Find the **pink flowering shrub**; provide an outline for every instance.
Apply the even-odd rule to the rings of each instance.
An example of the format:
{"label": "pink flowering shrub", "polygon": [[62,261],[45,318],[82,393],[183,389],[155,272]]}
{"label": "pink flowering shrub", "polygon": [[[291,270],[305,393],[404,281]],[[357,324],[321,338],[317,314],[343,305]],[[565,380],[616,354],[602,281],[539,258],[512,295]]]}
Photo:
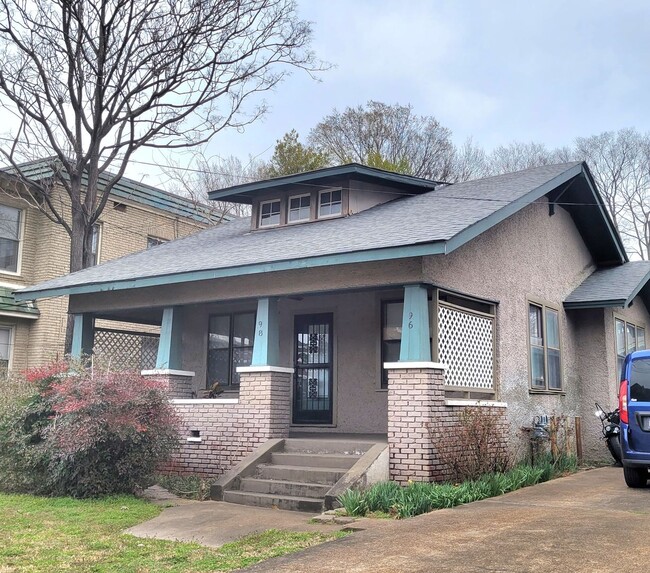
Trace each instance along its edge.
{"label": "pink flowering shrub", "polygon": [[147,485],[156,468],[167,460],[179,443],[179,422],[163,388],[157,382],[144,378],[135,372],[98,371],[56,362],[43,368],[28,370],[24,377],[35,386],[33,394],[0,422],[0,487],[43,494],[87,497],[132,491]]}

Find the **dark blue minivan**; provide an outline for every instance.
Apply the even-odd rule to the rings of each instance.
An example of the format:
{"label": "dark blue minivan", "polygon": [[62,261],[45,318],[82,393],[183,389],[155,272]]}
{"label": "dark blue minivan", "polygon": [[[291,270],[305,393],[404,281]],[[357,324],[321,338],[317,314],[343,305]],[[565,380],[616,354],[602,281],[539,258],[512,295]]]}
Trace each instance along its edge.
{"label": "dark blue minivan", "polygon": [[636,488],[646,486],[649,477],[650,461],[650,350],[632,352],[626,357],[623,367],[619,392],[620,426],[621,430],[620,437],[625,481],[628,486]]}

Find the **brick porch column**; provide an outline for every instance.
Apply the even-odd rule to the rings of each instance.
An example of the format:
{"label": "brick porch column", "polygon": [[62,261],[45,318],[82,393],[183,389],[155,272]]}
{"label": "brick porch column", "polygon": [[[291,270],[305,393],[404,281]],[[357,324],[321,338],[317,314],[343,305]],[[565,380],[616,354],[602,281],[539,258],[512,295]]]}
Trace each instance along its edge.
{"label": "brick porch column", "polygon": [[239,403],[243,416],[240,422],[241,432],[246,434],[258,443],[274,438],[288,438],[291,415],[291,385],[294,369],[276,366],[264,365],[256,366],[238,367],[237,371],[240,375],[240,382]]}
{"label": "brick porch column", "polygon": [[141,373],[142,376],[160,381],[165,385],[170,399],[190,399],[195,397],[192,386],[193,378],[196,374],[191,371],[176,370],[170,369],[155,369],[153,370],[143,370]]}
{"label": "brick porch column", "polygon": [[429,428],[431,424],[442,423],[442,412],[444,408],[444,379],[445,365],[431,362],[403,362],[384,363],[388,376],[388,434],[389,456],[389,478],[402,484],[409,480],[418,481],[430,481],[436,477],[439,472]]}

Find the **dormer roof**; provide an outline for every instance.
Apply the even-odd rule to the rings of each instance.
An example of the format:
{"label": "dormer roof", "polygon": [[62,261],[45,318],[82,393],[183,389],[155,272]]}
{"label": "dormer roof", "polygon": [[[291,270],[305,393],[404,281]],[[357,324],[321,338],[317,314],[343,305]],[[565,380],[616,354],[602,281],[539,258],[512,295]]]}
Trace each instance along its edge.
{"label": "dormer roof", "polygon": [[343,165],[320,169],[307,172],[236,185],[231,187],[210,192],[208,197],[212,200],[226,200],[230,202],[251,204],[255,196],[260,193],[267,193],[272,190],[279,192],[302,187],[306,190],[310,190],[316,186],[325,186],[350,178],[357,180],[388,185],[395,190],[407,195],[414,195],[430,191],[445,183],[370,167],[355,163],[350,163]]}

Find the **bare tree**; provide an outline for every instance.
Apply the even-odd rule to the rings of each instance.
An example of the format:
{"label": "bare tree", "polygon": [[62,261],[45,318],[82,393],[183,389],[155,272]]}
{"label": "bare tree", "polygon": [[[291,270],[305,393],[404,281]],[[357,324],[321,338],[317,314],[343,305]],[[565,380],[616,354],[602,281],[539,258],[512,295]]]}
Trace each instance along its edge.
{"label": "bare tree", "polygon": [[650,135],[640,133],[634,129],[623,129],[616,132],[604,132],[598,135],[576,139],[576,154],[582,159],[587,161],[596,182],[603,196],[614,223],[631,252],[642,259],[648,259],[650,243],[648,220],[650,213]]}
{"label": "bare tree", "polygon": [[250,215],[250,207],[244,204],[209,200],[208,192],[263,179],[265,175],[266,166],[263,162],[252,157],[246,162],[234,156],[210,158],[206,157],[202,152],[195,152],[191,160],[181,165],[170,160],[163,169],[169,180],[169,185],[173,191],[187,197],[208,210],[212,215],[212,219],[216,224],[224,217],[232,216],[239,217]]}
{"label": "bare tree", "polygon": [[548,149],[544,144],[533,142],[526,143],[522,142],[514,142],[507,145],[495,148],[487,157],[486,161],[488,173],[493,175],[518,171],[533,167],[544,165],[567,162],[573,160],[573,151],[567,148]]}
{"label": "bare tree", "polygon": [[[62,225],[71,237],[70,270],[75,271],[87,266],[91,259],[91,230],[105,206],[113,186],[122,177],[131,155],[141,148],[178,148],[200,145],[224,128],[245,126],[266,112],[263,103],[247,111],[244,106],[253,96],[275,87],[293,67],[314,70],[319,67],[309,47],[311,32],[309,24],[297,18],[294,0],[0,0],[0,105],[14,115],[18,126],[9,144],[0,147],[0,151],[18,177],[27,182],[31,177],[21,166],[23,160],[50,156],[51,180],[30,181],[31,199],[51,220]],[[63,207],[54,199],[53,186],[61,186],[67,196]]]}
{"label": "bare tree", "polygon": [[463,145],[454,149],[453,159],[451,173],[449,180],[451,182],[460,182],[484,177],[490,174],[490,170],[487,161],[487,155],[482,147],[477,146],[471,138],[468,138]]}
{"label": "bare tree", "polygon": [[370,100],[365,106],[349,107],[342,112],[335,110],[314,127],[310,133],[308,140],[311,145],[337,163],[357,162],[367,164],[370,158],[377,157],[388,164],[396,166],[408,164],[410,174],[421,177],[443,180],[447,179],[451,173],[454,149],[450,138],[452,133],[431,116],[419,116],[414,113],[411,105],[403,106],[398,104],[392,105]]}

